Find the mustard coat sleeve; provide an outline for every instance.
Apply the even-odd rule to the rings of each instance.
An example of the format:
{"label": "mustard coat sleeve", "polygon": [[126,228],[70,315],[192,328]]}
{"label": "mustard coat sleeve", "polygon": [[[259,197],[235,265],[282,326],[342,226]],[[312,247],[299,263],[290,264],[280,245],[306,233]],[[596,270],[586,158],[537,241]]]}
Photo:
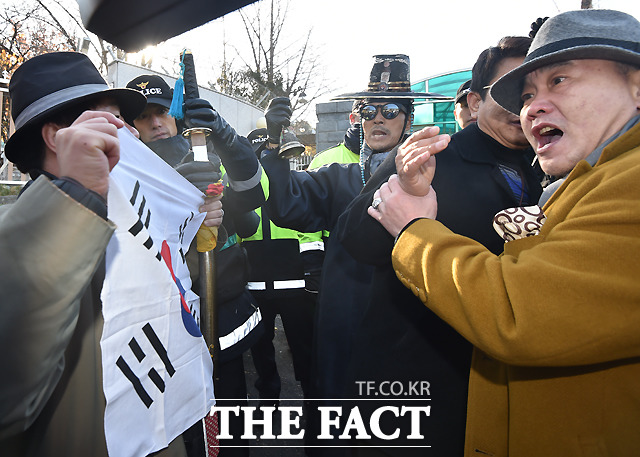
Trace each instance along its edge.
{"label": "mustard coat sleeve", "polygon": [[75,328],[79,310],[80,298],[101,260],[114,228],[112,224],[75,201],[44,177],[40,177],[14,204],[0,208],[0,365],[2,372],[0,379],[0,438],[22,431],[32,423],[48,400],[60,377],[64,367],[64,352]]}
{"label": "mustard coat sleeve", "polygon": [[431,309],[477,347],[491,356],[508,364],[536,366],[564,366],[589,364],[640,356],[640,210],[640,168],[636,155],[634,160],[592,174],[587,163],[576,174],[586,174],[566,184],[564,192],[546,212],[548,217],[540,235],[507,243],[501,256],[493,255],[477,242],[455,234],[436,221],[423,219],[411,224],[400,237],[393,250],[393,264],[399,278]]}

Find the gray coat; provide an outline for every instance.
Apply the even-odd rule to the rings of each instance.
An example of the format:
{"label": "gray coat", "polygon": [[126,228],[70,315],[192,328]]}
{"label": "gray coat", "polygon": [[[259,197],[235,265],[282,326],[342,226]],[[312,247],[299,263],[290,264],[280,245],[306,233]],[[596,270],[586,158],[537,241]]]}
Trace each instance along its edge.
{"label": "gray coat", "polygon": [[[103,324],[100,295],[104,274],[103,254],[115,228],[114,224],[92,212],[62,191],[45,177],[40,177],[21,196],[15,204],[0,207],[0,368],[0,447],[3,456],[107,456],[104,429],[105,399],[103,393],[100,342]],[[158,455],[167,456],[181,456],[186,454],[180,437]]]}

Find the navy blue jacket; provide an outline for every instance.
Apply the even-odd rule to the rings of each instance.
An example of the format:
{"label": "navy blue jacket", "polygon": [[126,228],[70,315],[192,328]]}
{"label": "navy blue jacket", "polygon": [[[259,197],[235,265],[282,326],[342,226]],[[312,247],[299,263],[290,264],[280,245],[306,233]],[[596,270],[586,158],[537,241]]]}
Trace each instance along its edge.
{"label": "navy blue jacket", "polygon": [[[344,384],[353,336],[366,304],[373,267],[357,262],[337,241],[334,236],[330,236],[326,248],[316,314],[316,364],[313,376],[315,395],[321,398],[342,398],[344,390]],[[269,197],[266,203],[272,220],[276,225],[304,232],[327,230],[332,232],[339,216],[363,188],[360,164],[330,164],[311,171],[290,171],[288,161],[277,158],[272,152],[261,159],[262,165],[270,180]]]}

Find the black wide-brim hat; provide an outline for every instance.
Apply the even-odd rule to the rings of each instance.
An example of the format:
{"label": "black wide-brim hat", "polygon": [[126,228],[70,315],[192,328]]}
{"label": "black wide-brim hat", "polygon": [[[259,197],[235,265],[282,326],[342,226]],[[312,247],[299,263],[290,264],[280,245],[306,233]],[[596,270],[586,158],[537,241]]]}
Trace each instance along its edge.
{"label": "black wide-brim hat", "polygon": [[40,127],[54,115],[64,110],[91,100],[107,96],[114,98],[119,106],[122,117],[128,122],[132,122],[145,108],[146,98],[138,91],[123,88],[111,89],[86,55],[75,52],[55,52],[38,56],[24,62],[12,75],[9,86],[9,91],[12,107],[12,116],[16,129],[5,145],[5,154],[9,160],[19,165],[27,156],[39,153],[36,149],[40,143]]}
{"label": "black wide-brim hat", "polygon": [[390,55],[377,55],[373,56],[374,62],[370,75],[370,80],[367,91],[343,94],[332,98],[334,100],[375,99],[405,99],[409,100],[418,99],[433,99],[452,100],[452,98],[437,93],[419,92],[415,92],[411,91],[410,75],[410,63],[408,55],[398,54]]}
{"label": "black wide-brim hat", "polygon": [[524,77],[533,71],[552,64],[577,59],[602,59],[640,66],[640,22],[630,15],[618,11],[588,9],[562,13],[547,20],[537,33],[524,60],[523,64],[506,74],[492,85],[490,93],[494,100],[504,108],[512,113],[519,114],[523,104],[521,99]]}

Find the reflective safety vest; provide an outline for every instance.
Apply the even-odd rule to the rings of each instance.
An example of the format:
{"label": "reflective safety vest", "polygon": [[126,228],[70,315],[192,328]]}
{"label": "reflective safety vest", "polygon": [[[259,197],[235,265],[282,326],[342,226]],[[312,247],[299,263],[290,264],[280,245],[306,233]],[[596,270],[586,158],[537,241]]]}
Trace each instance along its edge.
{"label": "reflective safety vest", "polygon": [[[358,163],[360,160],[359,155],[347,148],[344,142],[335,146],[317,153],[307,169],[311,170],[333,163]],[[317,232],[325,238],[329,238],[329,234],[328,230],[323,232]]]}
{"label": "reflective safety vest", "polygon": [[[277,226],[269,218],[266,208],[262,207],[255,210],[260,218],[260,223],[255,233],[251,236],[241,240],[249,258],[250,270],[248,289],[252,291],[263,291],[267,294],[287,290],[303,290],[305,286],[305,270],[301,253],[313,250],[324,251],[324,243],[320,232],[309,234]],[[261,181],[266,195],[268,191],[268,178],[264,172]]]}
{"label": "reflective safety vest", "polygon": [[315,169],[327,164],[336,163],[359,163],[359,155],[353,152],[346,147],[344,143],[341,143],[333,147],[317,153],[307,169]]}

